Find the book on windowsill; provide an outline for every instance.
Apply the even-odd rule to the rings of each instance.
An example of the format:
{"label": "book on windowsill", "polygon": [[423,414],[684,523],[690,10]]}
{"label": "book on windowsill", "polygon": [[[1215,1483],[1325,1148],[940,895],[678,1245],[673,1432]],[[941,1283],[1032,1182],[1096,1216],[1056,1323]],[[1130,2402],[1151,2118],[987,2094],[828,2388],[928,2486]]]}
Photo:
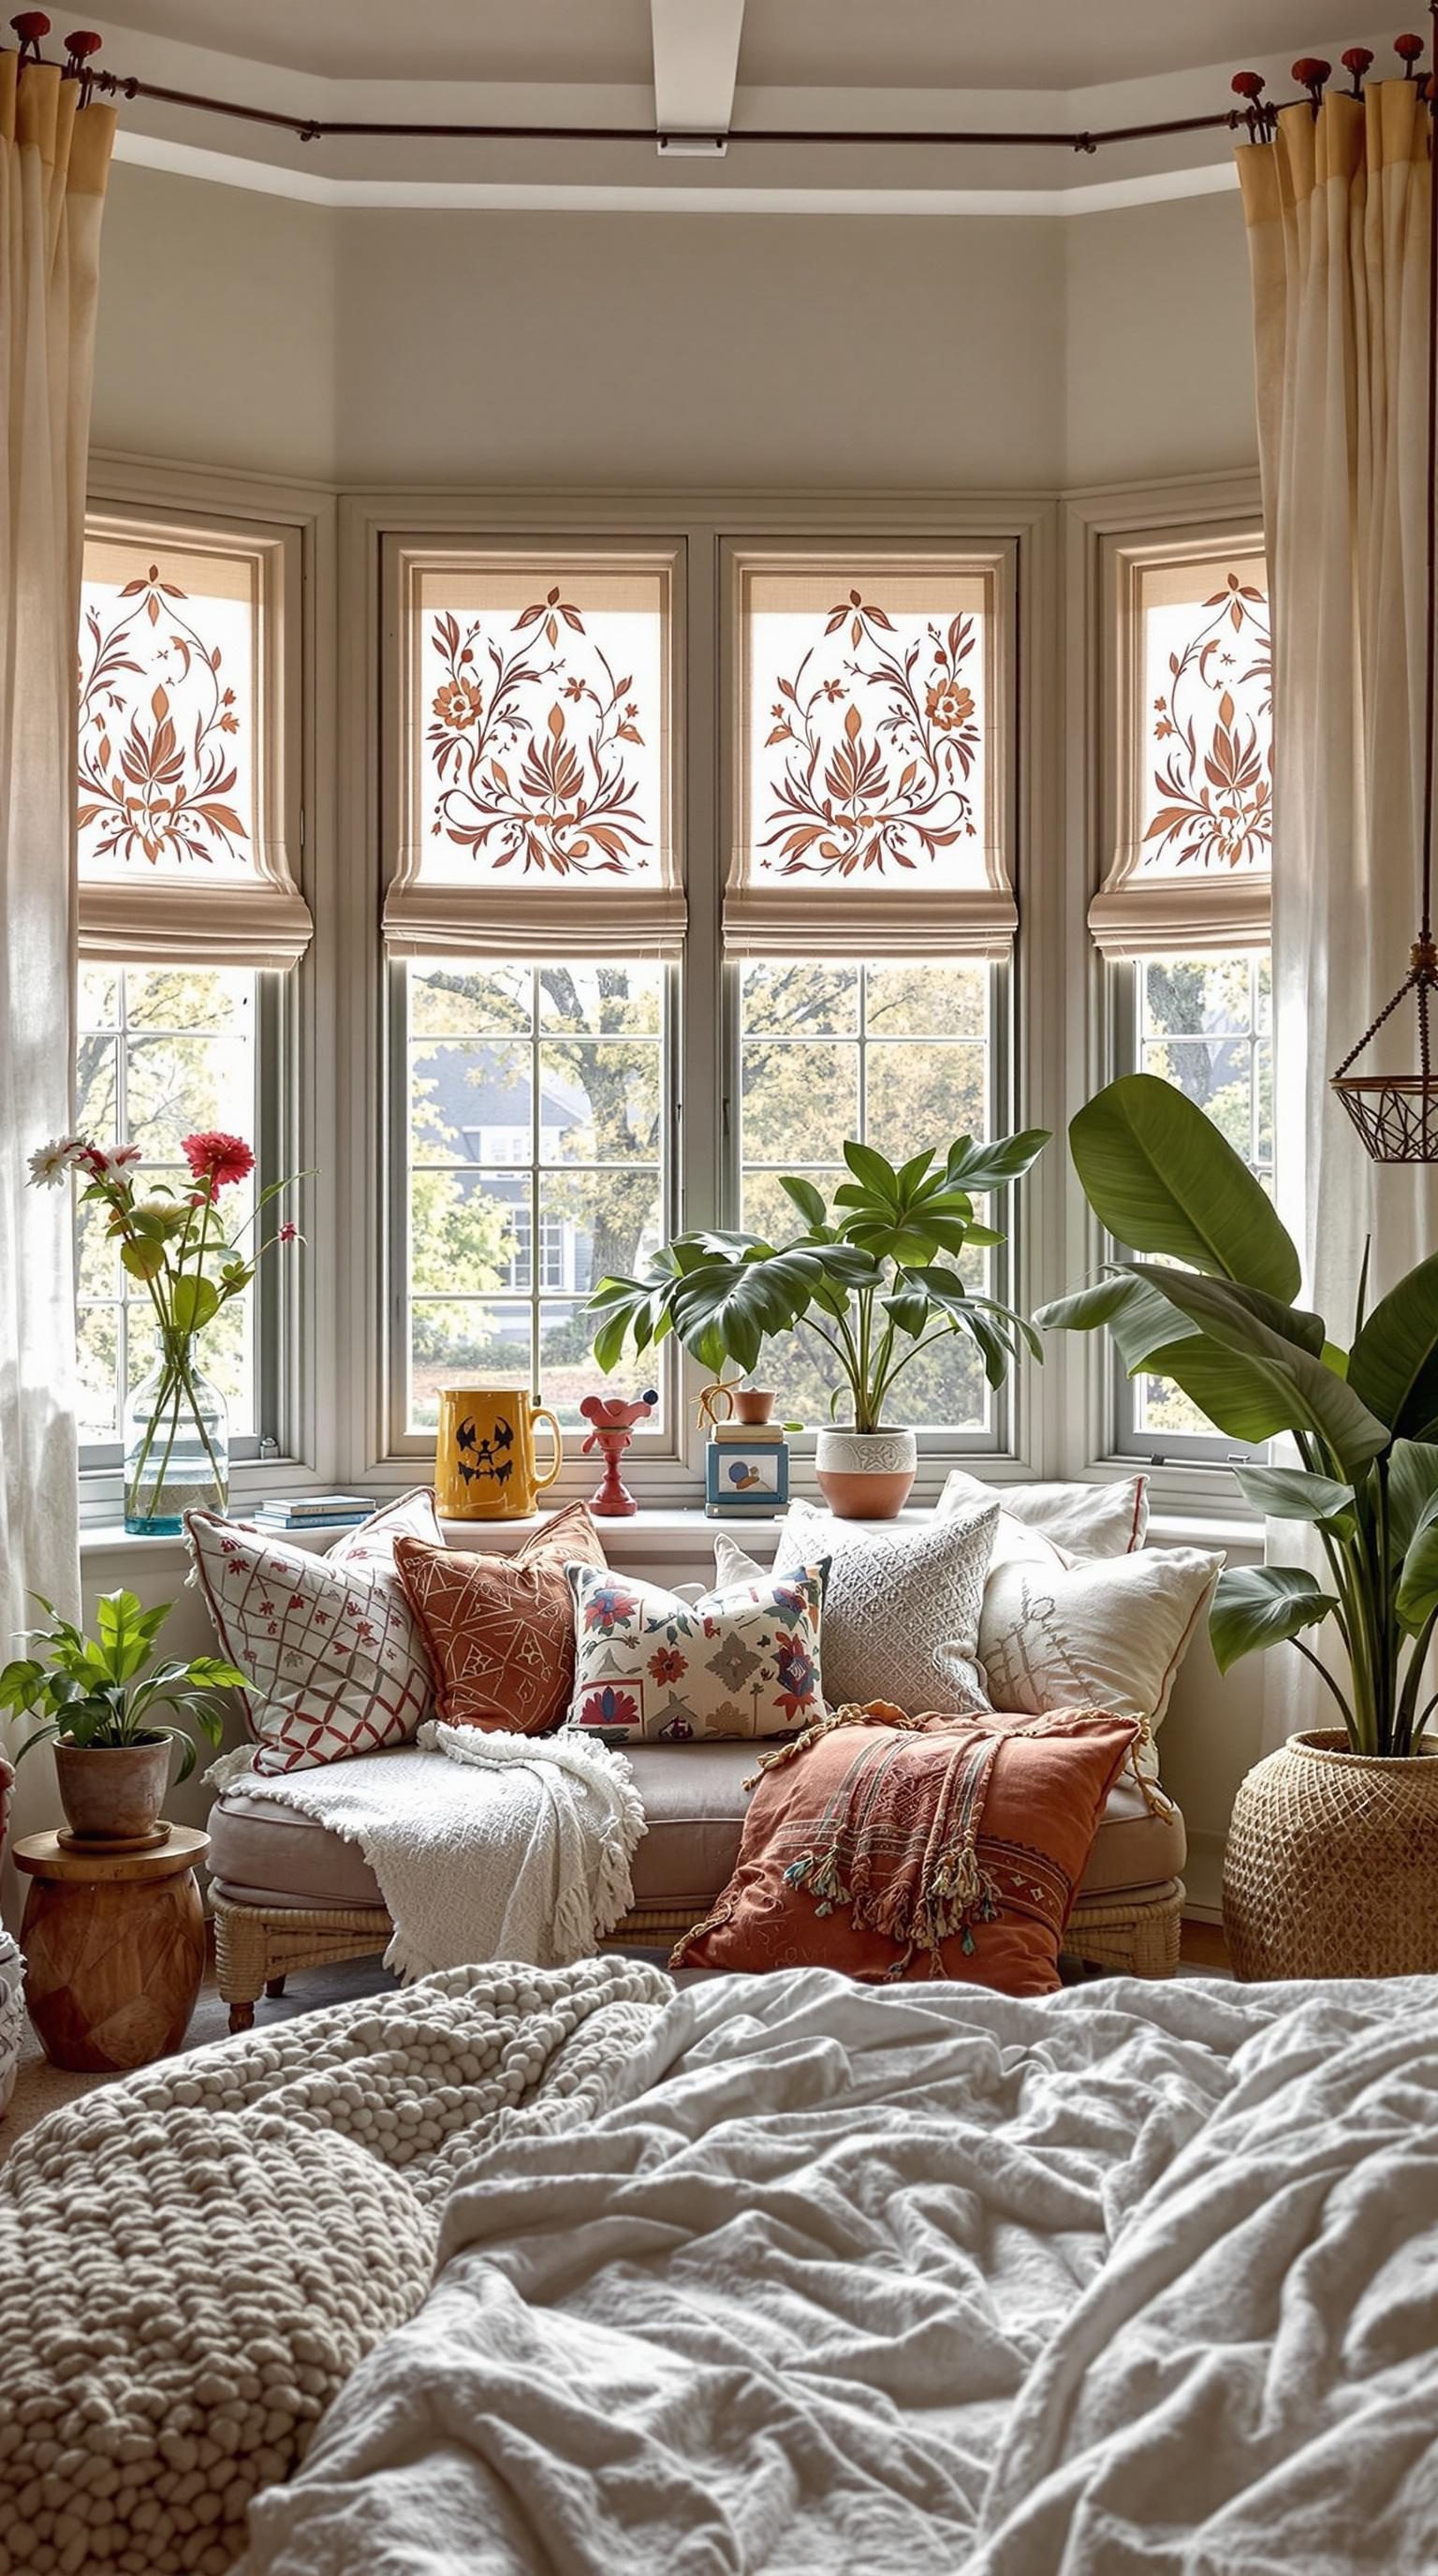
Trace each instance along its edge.
{"label": "book on windowsill", "polygon": [[369,1517],[377,1507],[371,1498],[338,1494],[317,1496],[308,1495],[264,1499],[256,1508],[255,1519],[286,1525],[363,1519]]}
{"label": "book on windowsill", "polygon": [[774,1422],[758,1425],[745,1425],[729,1419],[713,1426],[710,1437],[720,1445],[777,1445],[785,1439],[784,1425]]}

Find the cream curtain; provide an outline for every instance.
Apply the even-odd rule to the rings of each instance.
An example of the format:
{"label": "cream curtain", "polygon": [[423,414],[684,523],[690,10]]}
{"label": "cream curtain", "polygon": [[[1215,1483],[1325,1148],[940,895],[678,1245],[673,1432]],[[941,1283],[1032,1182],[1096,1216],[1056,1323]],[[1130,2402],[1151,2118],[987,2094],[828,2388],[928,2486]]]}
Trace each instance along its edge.
{"label": "cream curtain", "polygon": [[[36,1588],[73,1611],[78,1599],[76,1468],[70,1385],[73,1326],[69,1192],[27,1188],[26,1152],[67,1129],[71,1116],[74,926],[73,858],[76,643],[101,213],[114,127],[113,110],[78,104],[77,85],[48,65],[19,66],[11,53],[0,58],[0,604],[0,1362],[0,1649],[34,1616],[26,1594]],[[19,1832],[49,1820],[50,1786],[39,1755],[20,1769],[11,1826]]]}
{"label": "cream curtain", "polygon": [[[1259,427],[1275,645],[1273,936],[1277,1041],[1276,1152],[1281,1205],[1304,1254],[1311,1299],[1346,1344],[1366,1237],[1373,1237],[1373,1288],[1381,1293],[1438,1241],[1438,1186],[1431,1171],[1371,1164],[1327,1080],[1403,977],[1415,929],[1424,711],[1425,509],[1429,118],[1415,82],[1372,84],[1364,101],[1341,96],[1283,111],[1276,140],[1238,152],[1254,287]],[[1265,1735],[1276,1743],[1292,1726],[1319,1723],[1317,1682],[1294,1656],[1268,1658]],[[1358,1070],[1407,1070],[1416,1058],[1416,1026],[1405,1009]],[[1296,1526],[1271,1531],[1270,1554],[1293,1561]]]}

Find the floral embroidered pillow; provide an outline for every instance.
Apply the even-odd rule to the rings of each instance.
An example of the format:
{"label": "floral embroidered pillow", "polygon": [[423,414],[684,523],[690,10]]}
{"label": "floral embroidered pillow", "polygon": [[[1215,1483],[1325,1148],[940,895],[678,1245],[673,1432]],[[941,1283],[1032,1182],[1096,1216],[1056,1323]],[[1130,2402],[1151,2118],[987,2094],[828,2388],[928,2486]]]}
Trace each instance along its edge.
{"label": "floral embroidered pillow", "polygon": [[575,1683],[569,1725],[609,1744],[777,1736],[801,1729],[823,1714],[819,1637],[827,1563],[818,1560],[780,1578],[764,1574],[689,1601],[658,1587],[573,1563],[567,1569],[575,1607]]}
{"label": "floral embroidered pillow", "polygon": [[195,1567],[224,1652],[248,1676],[247,1718],[256,1743],[251,1768],[272,1774],[344,1760],[412,1739],[433,1703],[433,1681],[423,1638],[396,1571],[394,1542],[401,1534],[441,1542],[432,1491],[416,1488],[346,1535],[328,1555],[316,1555],[283,1539],[199,1510],[185,1516]]}

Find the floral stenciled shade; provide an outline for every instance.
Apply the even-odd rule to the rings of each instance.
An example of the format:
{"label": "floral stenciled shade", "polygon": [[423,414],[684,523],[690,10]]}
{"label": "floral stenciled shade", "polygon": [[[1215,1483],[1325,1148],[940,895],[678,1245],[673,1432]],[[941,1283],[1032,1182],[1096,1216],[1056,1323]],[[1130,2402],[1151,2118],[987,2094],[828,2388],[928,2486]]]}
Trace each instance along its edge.
{"label": "floral stenciled shade", "polygon": [[996,956],[1008,953],[1016,919],[1005,850],[1001,787],[1006,729],[999,628],[1001,583],[998,562],[949,555],[877,554],[855,558],[740,558],[736,565],[738,670],[733,848],[725,907],[725,944],[737,955]]}
{"label": "floral stenciled shade", "polygon": [[672,558],[659,554],[486,552],[474,549],[432,557],[408,551],[396,563],[403,756],[395,830],[397,853],[385,906],[386,945],[400,955],[677,954],[686,911],[674,844],[671,701]]}
{"label": "floral stenciled shade", "polygon": [[1117,850],[1112,869],[1089,914],[1094,935],[1106,952],[1120,957],[1250,944],[1267,936],[1272,836],[1271,650],[1266,563],[1262,552],[1238,543],[1183,558],[1166,551],[1121,566]]}
{"label": "floral stenciled shade", "polygon": [[85,546],[78,659],[77,841],[81,954],[114,960],[287,968],[302,954],[310,936],[310,916],[291,879],[283,836],[281,635],[282,609],[276,546],[230,548],[143,528],[122,534],[92,529]]}

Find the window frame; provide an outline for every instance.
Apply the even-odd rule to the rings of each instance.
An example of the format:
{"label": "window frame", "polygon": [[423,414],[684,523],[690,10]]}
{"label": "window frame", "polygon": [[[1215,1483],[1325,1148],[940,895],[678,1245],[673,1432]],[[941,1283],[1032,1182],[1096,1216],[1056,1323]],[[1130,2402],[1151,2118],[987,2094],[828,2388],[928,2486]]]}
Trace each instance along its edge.
{"label": "window frame", "polygon": [[[367,1254],[339,1284],[340,1331],[367,1431],[348,1473],[379,1484],[412,1474],[424,1443],[393,1447],[396,1309],[393,1227],[399,1142],[393,1118],[394,977],[383,967],[378,928],[390,842],[396,731],[389,697],[396,639],[387,630],[386,543],[421,547],[451,540],[552,544],[657,539],[684,545],[687,619],[679,638],[674,706],[683,759],[682,812],[689,927],[673,1026],[679,1077],[673,1102],[675,1227],[723,1221],[737,1183],[730,1112],[737,1068],[735,982],[722,957],[719,922],[728,847],[721,818],[723,751],[719,630],[723,542],[834,550],[867,542],[1013,551],[1015,608],[1012,658],[1027,720],[1010,732],[1012,871],[1020,902],[1030,842],[1053,855],[1034,870],[1036,883],[1059,875],[1057,769],[1050,700],[1055,676],[1057,514],[1052,499],[929,496],[916,499],[747,495],[738,507],[719,495],[564,495],[379,491],[347,493],[340,501],[339,835],[365,899],[347,904],[340,963],[365,997],[363,1047],[352,1055],[352,1105],[339,1156],[346,1205],[361,1212]],[[636,1461],[635,1489],[646,1506],[698,1508],[702,1501],[704,1441],[694,1400],[705,1372],[682,1357],[672,1455]],[[1001,1475],[1030,1474],[1035,1412],[1026,1371],[1011,1389],[1002,1448],[924,1442],[915,1500],[932,1500],[950,1464],[978,1454]],[[1053,1124],[1034,1090],[1044,1053],[1025,1033],[1022,954],[1010,977],[1009,1037],[994,1072],[1016,1123]],[[1037,1303],[1036,1220],[1017,1229],[1010,1288],[1017,1304]],[[567,1453],[555,1499],[592,1491],[593,1463]],[[364,1272],[385,1279],[384,1293],[364,1300]],[[813,1438],[795,1446],[801,1485]]]}
{"label": "window frame", "polygon": [[[340,1358],[322,1322],[331,1296],[338,1175],[325,1172],[321,1137],[332,1131],[339,1088],[332,1050],[321,1036],[335,1009],[333,781],[320,744],[333,742],[335,681],[325,637],[335,610],[335,500],[319,487],[98,453],[90,458],[86,521],[112,534],[268,547],[273,567],[265,611],[281,619],[267,716],[279,772],[267,795],[267,829],[286,851],[293,879],[316,925],[306,952],[287,974],[260,974],[255,1039],[260,1052],[260,1114],[255,1142],[260,1171],[301,1173],[294,1211],[306,1244],[295,1272],[262,1281],[256,1393],[260,1430],[232,1460],[231,1507],[337,1475],[341,1443],[332,1430]],[[111,1523],[119,1517],[123,1482],[118,1444],[87,1447],[79,1469],[81,1527]]]}
{"label": "window frame", "polygon": [[[1088,908],[1107,883],[1125,824],[1124,798],[1132,796],[1135,762],[1122,751],[1121,717],[1130,643],[1123,625],[1130,565],[1147,549],[1263,547],[1262,495],[1257,475],[1219,475],[1136,486],[1127,491],[1068,495],[1065,502],[1065,614],[1068,926],[1066,947],[1076,981],[1082,972],[1082,1020],[1072,1031],[1065,1094],[1069,1113],[1108,1081],[1135,1068],[1138,1031],[1132,960],[1103,956],[1092,934]],[[1231,1458],[1250,1455],[1221,1435],[1170,1435],[1162,1451],[1134,1426],[1130,1385],[1105,1334],[1054,1336],[1067,1345],[1062,1436],[1055,1446],[1068,1471],[1099,1479],[1141,1461],[1149,1466],[1152,1509],[1220,1520],[1246,1517],[1228,1469]],[[1065,1287],[1096,1272],[1113,1250],[1071,1178],[1071,1194],[1060,1236],[1068,1248]],[[1083,937],[1083,969],[1071,939]]]}

